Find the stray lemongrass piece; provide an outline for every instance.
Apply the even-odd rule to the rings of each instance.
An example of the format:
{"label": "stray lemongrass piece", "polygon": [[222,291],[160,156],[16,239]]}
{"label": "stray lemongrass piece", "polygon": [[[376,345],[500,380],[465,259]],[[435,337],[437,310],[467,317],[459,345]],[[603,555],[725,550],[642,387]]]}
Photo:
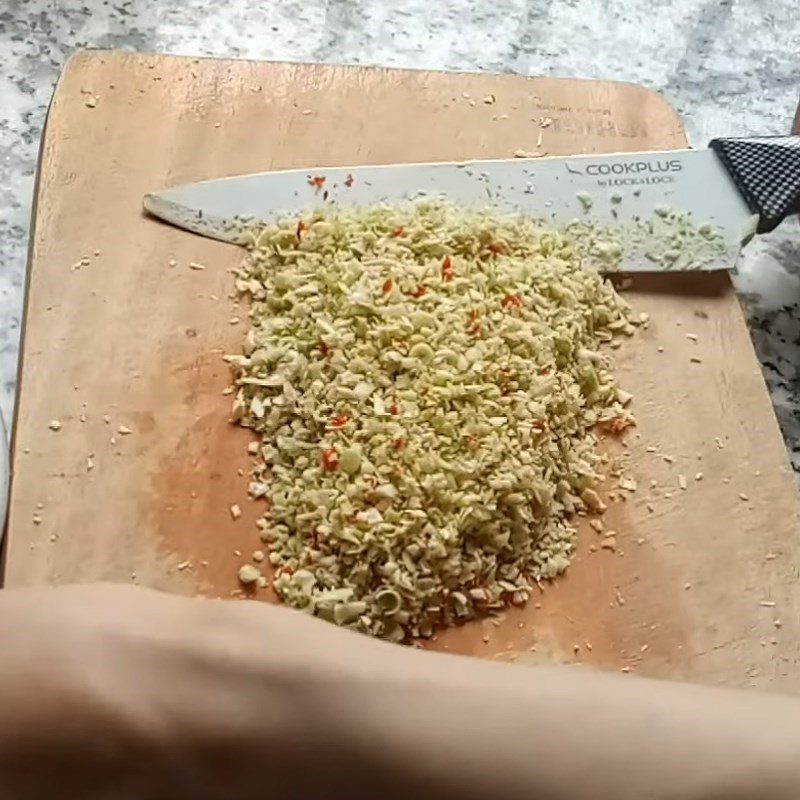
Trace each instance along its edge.
{"label": "stray lemongrass piece", "polygon": [[251,585],[257,583],[262,574],[259,569],[253,565],[249,564],[245,564],[240,567],[238,573],[238,580],[244,585]]}

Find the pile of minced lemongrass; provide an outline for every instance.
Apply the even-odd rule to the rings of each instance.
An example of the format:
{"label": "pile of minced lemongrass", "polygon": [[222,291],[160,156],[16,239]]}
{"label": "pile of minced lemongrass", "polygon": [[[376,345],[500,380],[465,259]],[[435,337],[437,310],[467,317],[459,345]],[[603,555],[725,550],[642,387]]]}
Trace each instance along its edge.
{"label": "pile of minced lemongrass", "polygon": [[[237,276],[237,290],[251,297],[251,323],[242,354],[229,357],[235,376],[234,419],[259,435],[250,494],[267,500],[266,512],[259,524],[274,572],[273,587],[284,602],[336,623],[393,640],[432,636],[435,630],[525,602],[538,581],[554,578],[569,565],[574,530],[569,519],[577,512],[603,510],[597,491],[599,461],[593,429],[604,426],[618,432],[631,423],[628,394],[618,388],[602,345],[634,332],[635,319],[610,282],[586,262],[616,263],[621,253],[609,234],[577,224],[559,230],[528,217],[469,211],[436,202],[318,213],[300,220],[253,230],[251,249]],[[239,571],[243,582],[267,583],[256,563]]]}

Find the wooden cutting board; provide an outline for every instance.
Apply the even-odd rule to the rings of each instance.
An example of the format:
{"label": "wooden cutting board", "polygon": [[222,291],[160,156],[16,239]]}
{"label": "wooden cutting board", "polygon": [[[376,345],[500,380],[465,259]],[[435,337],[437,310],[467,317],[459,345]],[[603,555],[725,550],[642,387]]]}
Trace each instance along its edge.
{"label": "wooden cutting board", "polygon": [[[543,152],[558,154],[679,147],[686,144],[679,120],[663,99],[637,86],[600,82],[192,59],[89,52],[72,58],[59,82],[46,125],[37,185],[5,565],[5,584],[10,587],[99,580],[132,581],[173,591],[227,596],[237,590],[236,569],[259,544],[254,523],[260,508],[246,498],[248,433],[228,424],[227,372],[221,354],[238,350],[246,328],[246,309],[229,297],[239,249],[188,234],[142,216],[141,199],[146,191],[184,182],[280,167],[507,157],[519,149],[534,150],[541,131]],[[800,690],[800,586],[797,563],[800,539],[795,488],[782,441],[730,280],[724,275],[637,281],[628,296],[653,322],[617,353],[622,384],[634,393],[639,428],[625,443],[638,490],[612,505],[605,522],[618,533],[616,550],[600,548],[598,534],[581,527],[573,567],[520,611],[442,634],[432,646],[489,657],[563,661],[720,683]],[[241,504],[242,519],[233,521],[229,508]]]}

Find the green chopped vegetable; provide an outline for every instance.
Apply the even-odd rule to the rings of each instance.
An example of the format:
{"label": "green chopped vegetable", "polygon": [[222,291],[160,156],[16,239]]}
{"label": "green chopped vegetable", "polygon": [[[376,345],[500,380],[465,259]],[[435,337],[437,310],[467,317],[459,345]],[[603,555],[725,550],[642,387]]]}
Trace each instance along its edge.
{"label": "green chopped vegetable", "polygon": [[251,252],[237,275],[237,289],[251,298],[251,324],[242,354],[228,357],[237,382],[233,418],[261,436],[252,486],[269,499],[269,509],[259,526],[275,570],[274,589],[285,602],[334,622],[392,640],[431,635],[436,629],[526,601],[536,581],[556,577],[568,564],[572,548],[571,515],[580,510],[601,511],[593,428],[601,423],[618,432],[632,423],[626,394],[618,388],[602,345],[617,335],[629,335],[638,322],[607,280],[585,264],[619,260],[619,243],[591,228],[574,224],[560,231],[533,219],[467,211],[442,204],[422,203],[319,214],[252,231]]}
{"label": "green chopped vegetable", "polygon": [[587,191],[581,191],[576,194],[576,196],[582,207],[584,211],[588,212],[592,208],[593,204],[593,198]]}

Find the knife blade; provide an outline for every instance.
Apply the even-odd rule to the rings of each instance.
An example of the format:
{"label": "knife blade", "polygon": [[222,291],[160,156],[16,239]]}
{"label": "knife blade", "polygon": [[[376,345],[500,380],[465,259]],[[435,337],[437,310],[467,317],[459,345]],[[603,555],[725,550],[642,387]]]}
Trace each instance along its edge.
{"label": "knife blade", "polygon": [[[459,205],[522,213],[546,220],[558,228],[576,222],[618,232],[623,246],[622,271],[713,270],[734,268],[741,247],[759,229],[770,229],[800,202],[800,137],[766,137],[746,140],[714,140],[708,149],[460,162],[339,167],[318,167],[267,172],[206,181],[150,193],[143,200],[148,213],[198,234],[238,244],[246,244],[248,229],[257,223],[295,217],[319,208],[348,208],[400,202],[421,198],[440,199]],[[753,153],[762,154],[763,147],[785,159],[768,170],[752,168]],[[779,205],[772,187],[779,184],[790,188],[782,191]],[[743,153],[735,152],[746,141]]]}

